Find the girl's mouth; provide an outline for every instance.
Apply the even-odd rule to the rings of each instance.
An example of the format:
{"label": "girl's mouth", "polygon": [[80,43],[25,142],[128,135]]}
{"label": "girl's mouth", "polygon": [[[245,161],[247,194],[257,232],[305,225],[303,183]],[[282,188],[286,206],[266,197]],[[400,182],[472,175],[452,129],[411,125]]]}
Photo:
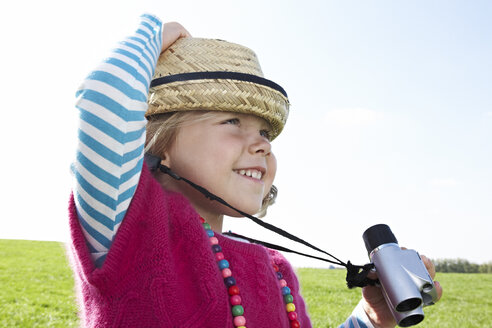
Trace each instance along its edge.
{"label": "girl's mouth", "polygon": [[256,179],[261,180],[263,174],[260,170],[254,169],[241,169],[239,170],[234,170],[234,172],[239,173],[237,174],[242,175]]}

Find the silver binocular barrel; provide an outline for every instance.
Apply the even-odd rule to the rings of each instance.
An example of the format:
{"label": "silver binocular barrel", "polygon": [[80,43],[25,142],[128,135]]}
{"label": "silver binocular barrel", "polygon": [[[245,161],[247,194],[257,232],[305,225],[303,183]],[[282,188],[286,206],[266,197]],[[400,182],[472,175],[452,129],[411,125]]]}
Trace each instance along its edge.
{"label": "silver binocular barrel", "polygon": [[418,253],[413,250],[401,250],[395,237],[388,226],[384,224],[379,224],[371,227],[364,232],[363,239],[371,261],[375,267],[385,299],[398,325],[402,327],[407,327],[418,324],[424,319],[423,306],[432,305],[437,299],[437,292],[432,279]]}

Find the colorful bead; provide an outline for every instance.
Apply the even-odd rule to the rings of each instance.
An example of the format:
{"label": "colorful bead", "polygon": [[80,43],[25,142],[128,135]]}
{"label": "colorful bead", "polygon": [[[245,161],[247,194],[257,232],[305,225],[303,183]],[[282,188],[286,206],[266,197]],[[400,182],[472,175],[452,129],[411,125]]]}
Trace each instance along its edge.
{"label": "colorful bead", "polygon": [[240,316],[244,314],[244,308],[240,305],[236,305],[232,307],[232,312],[233,316]]}
{"label": "colorful bead", "polygon": [[239,288],[235,285],[230,287],[229,287],[228,291],[229,295],[238,295],[239,293]]}
{"label": "colorful bead", "polygon": [[[225,268],[229,268],[229,262],[227,260],[223,259],[218,262],[219,267],[221,270]],[[289,291],[290,293],[290,290]]]}
{"label": "colorful bead", "polygon": [[288,316],[289,320],[291,320],[292,321],[297,319],[297,313],[294,311],[290,312],[288,312]]}
{"label": "colorful bead", "polygon": [[300,328],[300,322],[298,320],[294,320],[290,322],[290,327],[293,328]]}
{"label": "colorful bead", "polygon": [[[230,297],[231,311],[234,318],[233,323],[236,328],[246,328],[246,319],[243,315],[245,310],[241,304],[242,300],[240,296],[240,292],[235,280],[229,267],[229,262],[226,260],[221,247],[218,239],[208,223],[200,216],[200,220],[205,230],[208,235],[212,250],[214,254],[222,275]],[[283,277],[282,273],[279,271],[279,267],[272,261],[272,265],[280,284],[283,297],[286,304],[286,309],[291,328],[300,328],[300,324],[297,319],[297,315],[293,301],[293,296],[291,295],[291,291]]]}
{"label": "colorful bead", "polygon": [[226,268],[221,271],[222,273],[223,278],[226,278],[231,276],[232,274],[231,270],[228,268]]}
{"label": "colorful bead", "polygon": [[290,328],[300,328],[300,323],[297,319],[297,314],[295,311],[295,306],[293,302],[293,297],[291,294],[291,289],[287,286],[287,282],[283,279],[283,276],[276,264],[272,262],[273,267],[280,285],[284,301],[286,304],[286,309],[288,317],[290,321]]}
{"label": "colorful bead", "polygon": [[234,324],[236,327],[243,326],[246,324],[246,320],[244,316],[238,316],[234,317]]}
{"label": "colorful bead", "polygon": [[291,312],[295,311],[295,305],[292,303],[288,303],[286,306],[286,308],[287,312]]}
{"label": "colorful bead", "polygon": [[238,305],[241,304],[242,300],[240,296],[238,295],[232,295],[230,298],[230,302],[234,307],[234,305]]}
{"label": "colorful bead", "polygon": [[212,249],[214,253],[222,252],[222,249],[220,245],[216,244],[217,245],[212,245]]}
{"label": "colorful bead", "polygon": [[227,287],[230,287],[236,285],[236,281],[234,277],[230,276],[232,277],[228,277],[224,279],[224,282]]}

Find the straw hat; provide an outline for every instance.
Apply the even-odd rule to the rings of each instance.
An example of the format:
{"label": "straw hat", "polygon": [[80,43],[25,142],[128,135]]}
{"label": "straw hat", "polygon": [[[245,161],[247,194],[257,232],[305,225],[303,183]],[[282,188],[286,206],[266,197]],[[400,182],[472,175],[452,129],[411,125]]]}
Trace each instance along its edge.
{"label": "straw hat", "polygon": [[286,92],[277,84],[264,78],[257,58],[254,52],[248,48],[221,40],[194,38],[181,38],[160,55],[149,91],[149,107],[145,117],[150,118],[152,115],[171,112],[193,110],[203,110],[226,111],[253,114],[265,119],[272,127],[272,140],[283,130],[289,111],[289,103]]}

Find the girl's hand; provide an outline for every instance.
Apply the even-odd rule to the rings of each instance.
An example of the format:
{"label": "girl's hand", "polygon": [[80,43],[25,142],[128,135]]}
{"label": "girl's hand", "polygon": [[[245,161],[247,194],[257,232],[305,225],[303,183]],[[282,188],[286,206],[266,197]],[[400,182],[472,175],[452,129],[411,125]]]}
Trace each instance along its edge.
{"label": "girl's hand", "polygon": [[[380,287],[371,286],[367,286],[362,289],[363,303],[363,307],[369,318],[376,328],[384,328],[395,327],[396,323],[385,300]],[[423,262],[432,279],[435,277],[435,266],[426,256],[420,255]],[[434,282],[438,296],[438,300],[441,298],[443,290],[438,281],[434,281]],[[371,272],[368,278],[377,279],[376,273]]]}
{"label": "girl's hand", "polygon": [[165,23],[163,26],[162,37],[162,47],[161,52],[165,51],[168,47],[172,45],[174,42],[180,38],[185,37],[191,37],[191,34],[180,24],[176,22],[168,22],[170,23]]}

